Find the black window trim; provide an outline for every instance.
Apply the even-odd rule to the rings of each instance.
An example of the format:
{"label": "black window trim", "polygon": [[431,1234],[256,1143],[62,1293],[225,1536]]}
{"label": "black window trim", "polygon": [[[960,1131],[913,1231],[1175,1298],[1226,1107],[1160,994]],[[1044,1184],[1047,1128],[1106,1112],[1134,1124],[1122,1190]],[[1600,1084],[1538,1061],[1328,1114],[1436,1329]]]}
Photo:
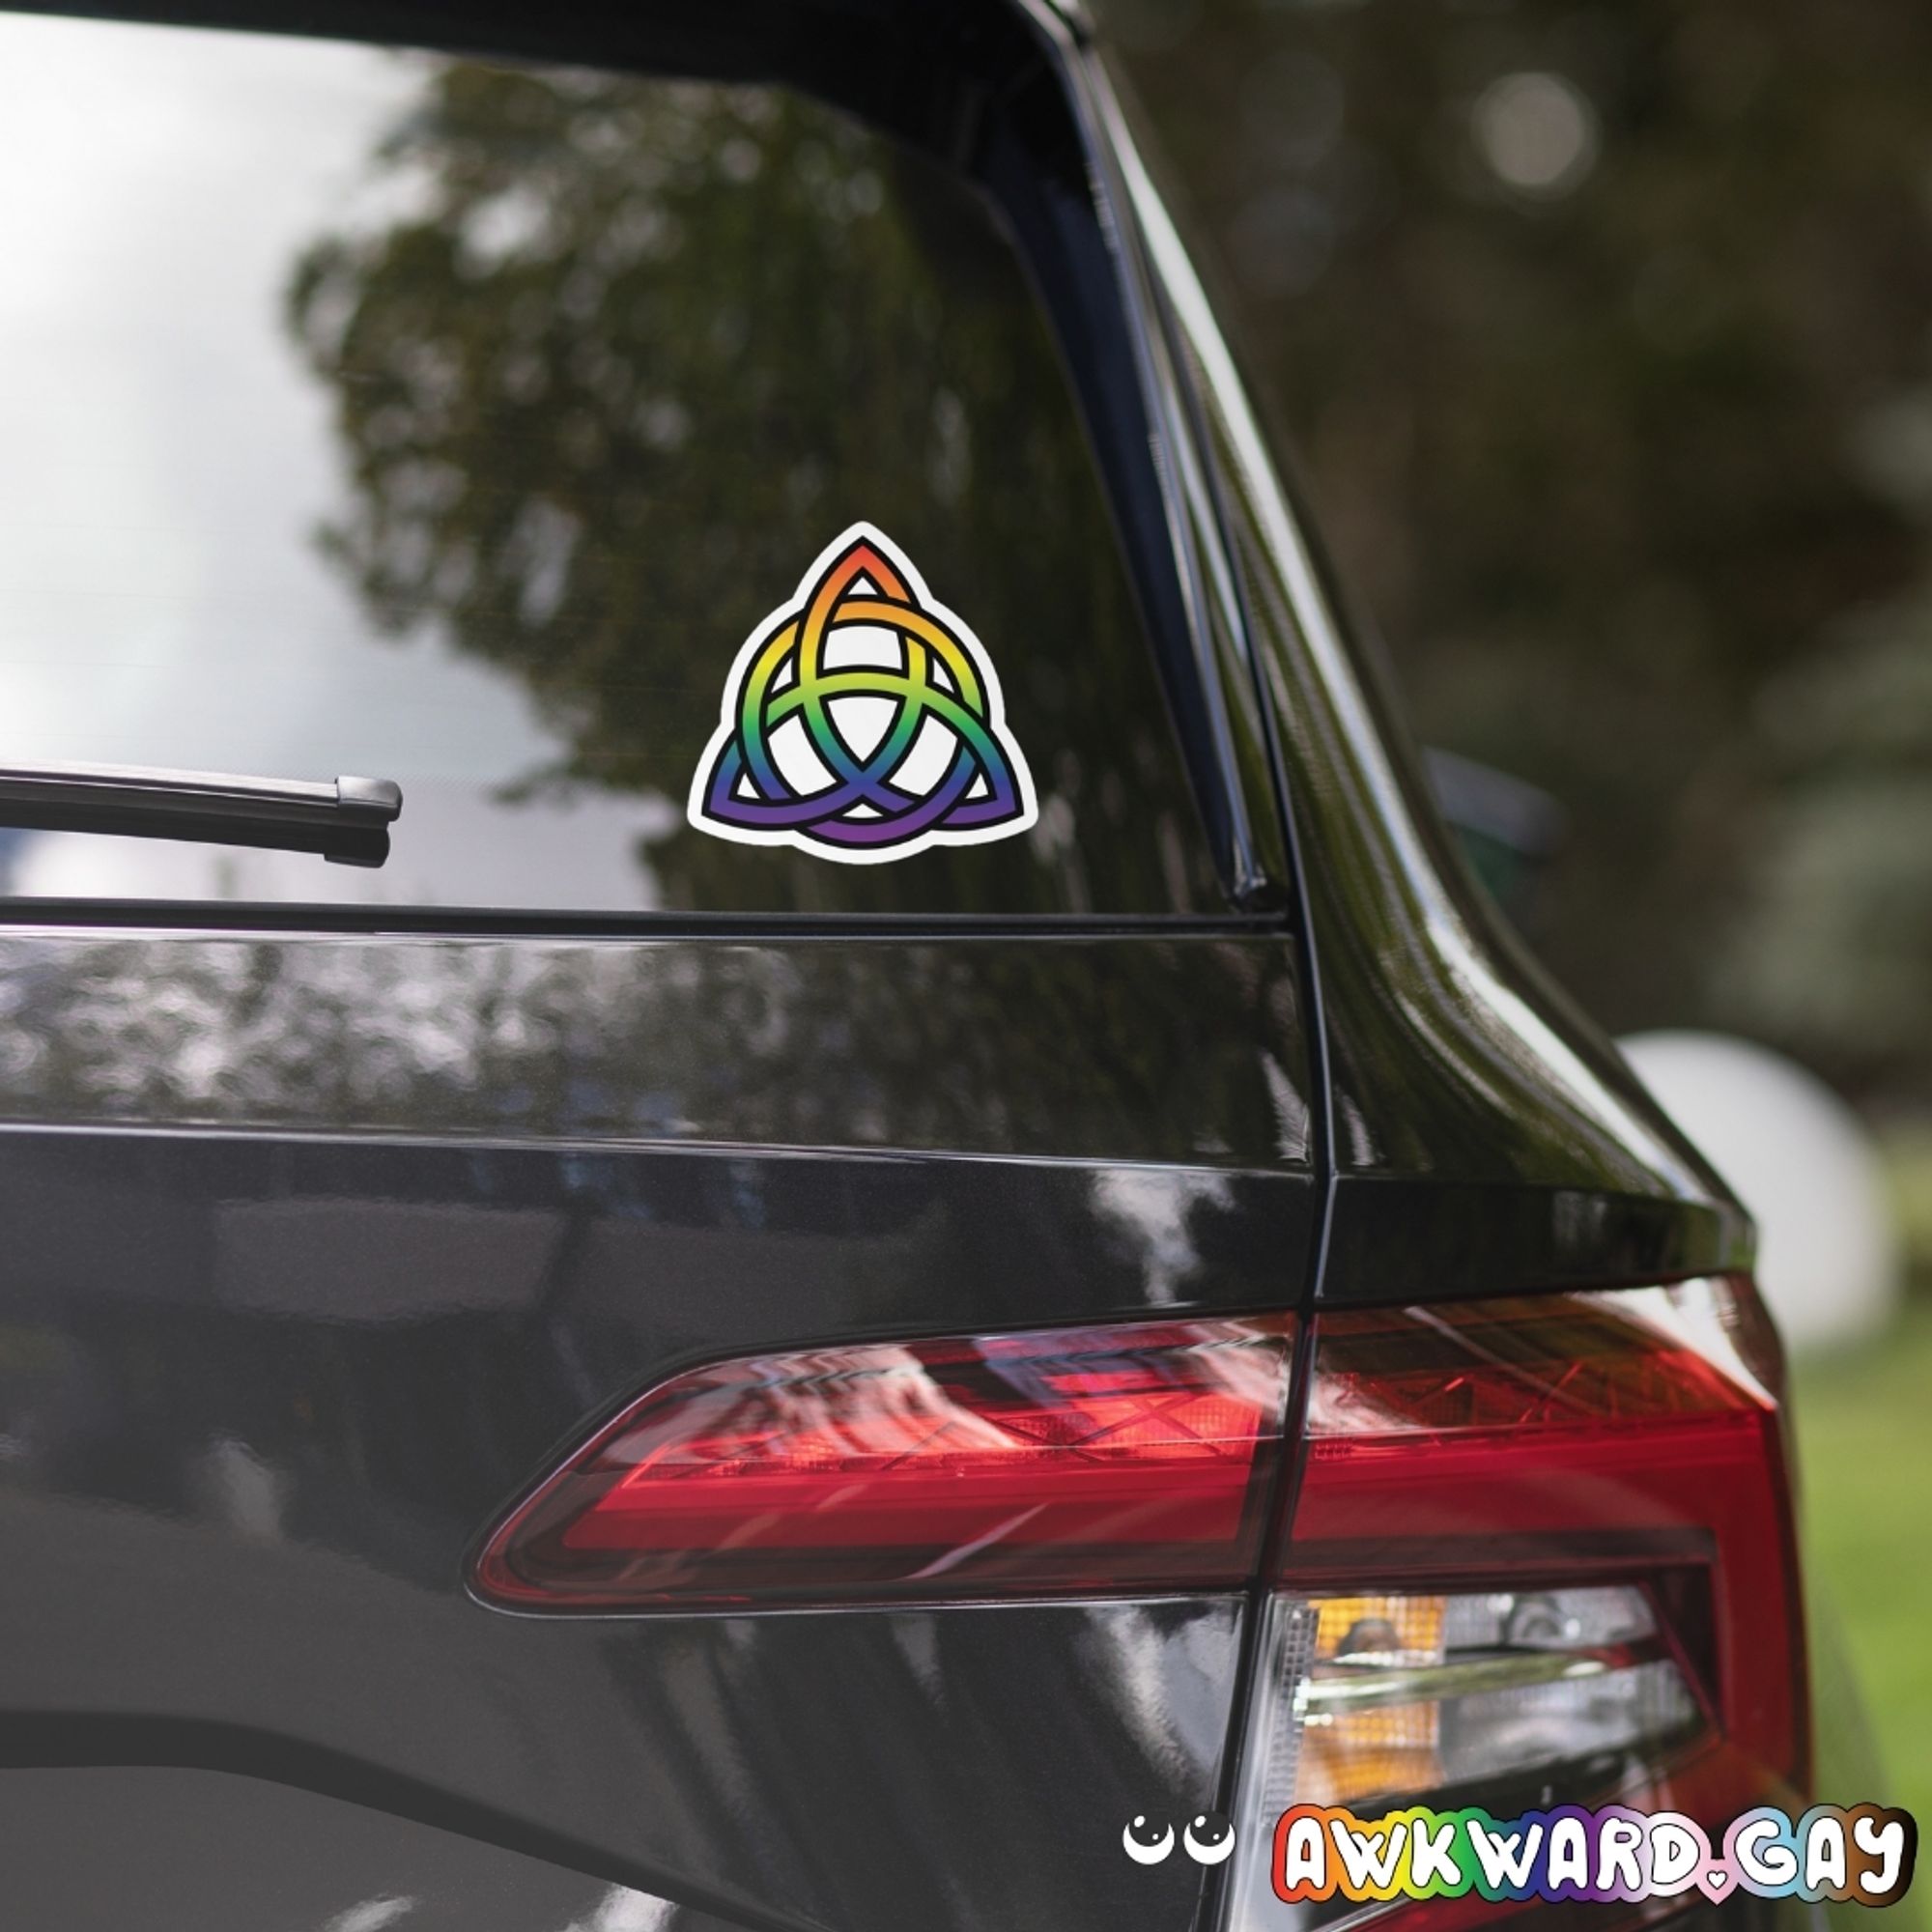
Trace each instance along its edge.
{"label": "black window trim", "polygon": [[1123,914],[1065,913],[793,913],[571,910],[389,905],[375,903],[67,898],[0,898],[0,931],[102,929],[180,938],[204,932],[321,937],[359,936],[720,941],[725,943],[789,942],[818,938],[900,942],[923,939],[1078,939],[1289,936],[1299,930],[1289,910]]}

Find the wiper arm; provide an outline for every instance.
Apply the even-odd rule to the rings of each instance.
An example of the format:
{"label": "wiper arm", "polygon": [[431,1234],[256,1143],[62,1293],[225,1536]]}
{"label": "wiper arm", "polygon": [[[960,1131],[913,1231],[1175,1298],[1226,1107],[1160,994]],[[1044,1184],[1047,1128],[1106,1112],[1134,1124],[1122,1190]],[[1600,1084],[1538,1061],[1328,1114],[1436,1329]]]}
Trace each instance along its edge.
{"label": "wiper arm", "polygon": [[0,766],[0,828],[68,831],[158,838],[319,853],[331,862],[380,867],[389,855],[389,827],[402,811],[402,789],[392,781],[347,777],[321,782],[129,766],[50,763]]}

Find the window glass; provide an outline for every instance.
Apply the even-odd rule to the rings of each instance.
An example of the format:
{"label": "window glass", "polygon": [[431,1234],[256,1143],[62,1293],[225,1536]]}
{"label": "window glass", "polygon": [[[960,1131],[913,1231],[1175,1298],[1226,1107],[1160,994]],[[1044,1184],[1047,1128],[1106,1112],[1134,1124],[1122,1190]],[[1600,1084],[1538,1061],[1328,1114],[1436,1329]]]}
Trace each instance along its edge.
{"label": "window glass", "polygon": [[[407,800],[387,866],[363,871],[294,853],[0,830],[0,889],[14,895],[383,901],[402,905],[783,911],[1156,911],[1208,907],[1218,897],[1153,666],[1063,370],[1016,260],[981,202],[932,163],[791,93],[506,66],[298,40],[0,14],[0,763],[76,759],[327,780],[341,773],[398,780]],[[756,746],[724,768],[718,833],[691,823],[693,774],[731,753],[728,693],[744,646],[837,536],[865,522],[891,543],[849,578],[815,648],[825,690],[809,702],[795,651],[759,687]],[[912,607],[946,635],[907,637],[886,606]]]}

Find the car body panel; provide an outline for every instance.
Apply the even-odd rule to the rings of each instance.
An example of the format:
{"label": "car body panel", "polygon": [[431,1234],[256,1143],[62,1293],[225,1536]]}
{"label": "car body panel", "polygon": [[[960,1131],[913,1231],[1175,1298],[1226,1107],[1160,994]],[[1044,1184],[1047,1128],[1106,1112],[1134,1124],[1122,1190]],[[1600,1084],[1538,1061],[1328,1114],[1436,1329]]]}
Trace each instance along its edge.
{"label": "car body panel", "polygon": [[1211,1795],[1229,1724],[1238,1616],[1234,1601],[558,1623],[485,1610],[465,1593],[465,1554],[482,1527],[603,1413],[693,1360],[830,1336],[1006,1329],[1298,1300],[1308,1285],[1316,1203],[1292,957],[1277,937],[732,944],[298,936],[203,939],[94,934],[13,938],[16,1037],[41,1043],[0,1093],[0,1191],[11,1236],[0,1271],[0,1758],[227,1769],[360,1801],[758,1923],[892,1926],[911,1887],[966,1925],[1012,1923],[1013,1889],[1064,1890],[1058,1923],[1106,1922],[1147,1895],[1132,1867],[1081,1826],[1152,1789]]}

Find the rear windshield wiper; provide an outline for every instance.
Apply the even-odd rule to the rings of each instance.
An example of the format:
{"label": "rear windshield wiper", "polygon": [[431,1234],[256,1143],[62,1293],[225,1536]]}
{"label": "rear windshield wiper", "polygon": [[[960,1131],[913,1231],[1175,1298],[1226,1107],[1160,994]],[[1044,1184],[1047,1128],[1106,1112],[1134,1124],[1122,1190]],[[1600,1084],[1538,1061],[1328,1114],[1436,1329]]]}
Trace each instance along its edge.
{"label": "rear windshield wiper", "polygon": [[347,777],[320,782],[130,766],[50,763],[0,766],[0,828],[68,831],[169,838],[318,853],[332,862],[380,867],[389,855],[389,827],[402,811],[402,790],[393,781]]}

